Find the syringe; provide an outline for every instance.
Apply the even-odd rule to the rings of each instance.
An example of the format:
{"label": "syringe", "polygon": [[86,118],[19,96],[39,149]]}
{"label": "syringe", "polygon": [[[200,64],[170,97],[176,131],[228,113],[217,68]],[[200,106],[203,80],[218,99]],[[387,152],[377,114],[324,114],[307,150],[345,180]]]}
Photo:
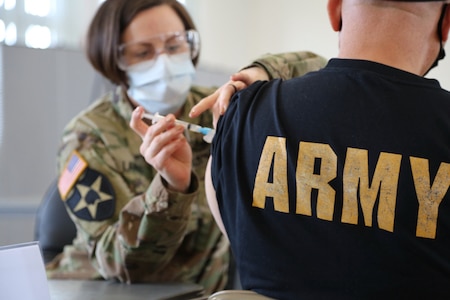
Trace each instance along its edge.
{"label": "syringe", "polygon": [[[176,119],[174,123],[181,125],[185,128],[193,132],[195,132],[200,133],[204,135],[203,139],[208,143],[211,143],[215,133],[215,130],[211,128],[207,127],[203,127],[195,124],[190,123]],[[141,117],[147,119],[152,120],[152,123],[155,123],[164,118],[166,116],[163,116],[158,113],[152,114],[148,113],[144,113]]]}

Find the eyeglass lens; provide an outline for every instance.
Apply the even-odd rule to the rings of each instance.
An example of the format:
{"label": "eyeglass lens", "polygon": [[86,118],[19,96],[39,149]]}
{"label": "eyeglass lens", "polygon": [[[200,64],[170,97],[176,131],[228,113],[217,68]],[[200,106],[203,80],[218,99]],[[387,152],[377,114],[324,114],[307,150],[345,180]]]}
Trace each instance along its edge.
{"label": "eyeglass lens", "polygon": [[[181,34],[173,34],[165,39],[162,37],[155,38],[135,43],[124,45],[123,49],[121,50],[120,57],[122,64],[127,67],[146,61],[153,60],[160,54],[164,52],[168,55],[173,55],[182,53],[190,51],[190,45],[187,41],[186,33]],[[162,44],[161,39],[163,43],[163,47],[158,48],[156,45]]]}

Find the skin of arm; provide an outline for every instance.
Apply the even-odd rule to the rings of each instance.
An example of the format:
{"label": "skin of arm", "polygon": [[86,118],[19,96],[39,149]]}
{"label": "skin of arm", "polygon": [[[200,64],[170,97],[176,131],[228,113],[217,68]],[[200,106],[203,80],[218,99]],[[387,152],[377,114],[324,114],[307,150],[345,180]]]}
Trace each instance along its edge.
{"label": "skin of arm", "polygon": [[212,183],[211,172],[211,162],[212,158],[210,155],[205,173],[205,189],[209,207],[210,207],[212,214],[216,222],[222,233],[226,236],[227,236],[227,234],[221,217],[217,201],[216,194],[214,187]]}

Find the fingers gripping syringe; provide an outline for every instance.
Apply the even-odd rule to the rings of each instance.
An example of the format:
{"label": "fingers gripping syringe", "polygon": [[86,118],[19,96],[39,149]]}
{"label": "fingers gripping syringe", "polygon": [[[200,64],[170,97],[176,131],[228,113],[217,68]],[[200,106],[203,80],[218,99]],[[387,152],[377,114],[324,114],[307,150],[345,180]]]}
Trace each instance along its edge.
{"label": "fingers gripping syringe", "polygon": [[[181,125],[185,128],[191,131],[200,133],[204,135],[203,139],[208,143],[211,143],[215,133],[215,130],[211,128],[201,126],[183,121],[177,119],[176,118],[175,123]],[[152,114],[148,113],[144,113],[141,117],[147,119],[152,120],[153,123],[156,123],[165,117],[166,116],[159,115],[159,113]]]}

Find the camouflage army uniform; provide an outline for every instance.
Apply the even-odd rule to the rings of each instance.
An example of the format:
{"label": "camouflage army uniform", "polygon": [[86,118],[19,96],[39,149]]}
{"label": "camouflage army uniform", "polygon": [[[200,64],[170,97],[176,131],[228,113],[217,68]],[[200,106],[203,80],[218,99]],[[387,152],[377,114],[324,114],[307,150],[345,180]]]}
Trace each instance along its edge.
{"label": "camouflage army uniform", "polygon": [[[114,279],[127,283],[140,282],[187,282],[202,284],[207,292],[223,289],[226,283],[229,260],[229,243],[221,234],[208,208],[204,190],[204,172],[209,154],[209,146],[198,133],[185,132],[193,152],[193,176],[189,193],[184,194],[168,190],[164,181],[139,153],[142,140],[129,126],[132,111],[132,107],[126,99],[124,90],[119,87],[94,103],[75,117],[65,128],[58,157],[59,181],[60,193],[70,216],[77,226],[77,236],[71,245],[66,246],[61,254],[46,266],[49,278]],[[264,68],[272,78],[291,78],[324,67],[326,60],[307,51],[280,55],[267,55],[252,64]],[[209,127],[213,124],[211,114],[205,113],[193,120],[186,115],[197,102],[214,92],[216,88],[192,87],[179,119]]]}

